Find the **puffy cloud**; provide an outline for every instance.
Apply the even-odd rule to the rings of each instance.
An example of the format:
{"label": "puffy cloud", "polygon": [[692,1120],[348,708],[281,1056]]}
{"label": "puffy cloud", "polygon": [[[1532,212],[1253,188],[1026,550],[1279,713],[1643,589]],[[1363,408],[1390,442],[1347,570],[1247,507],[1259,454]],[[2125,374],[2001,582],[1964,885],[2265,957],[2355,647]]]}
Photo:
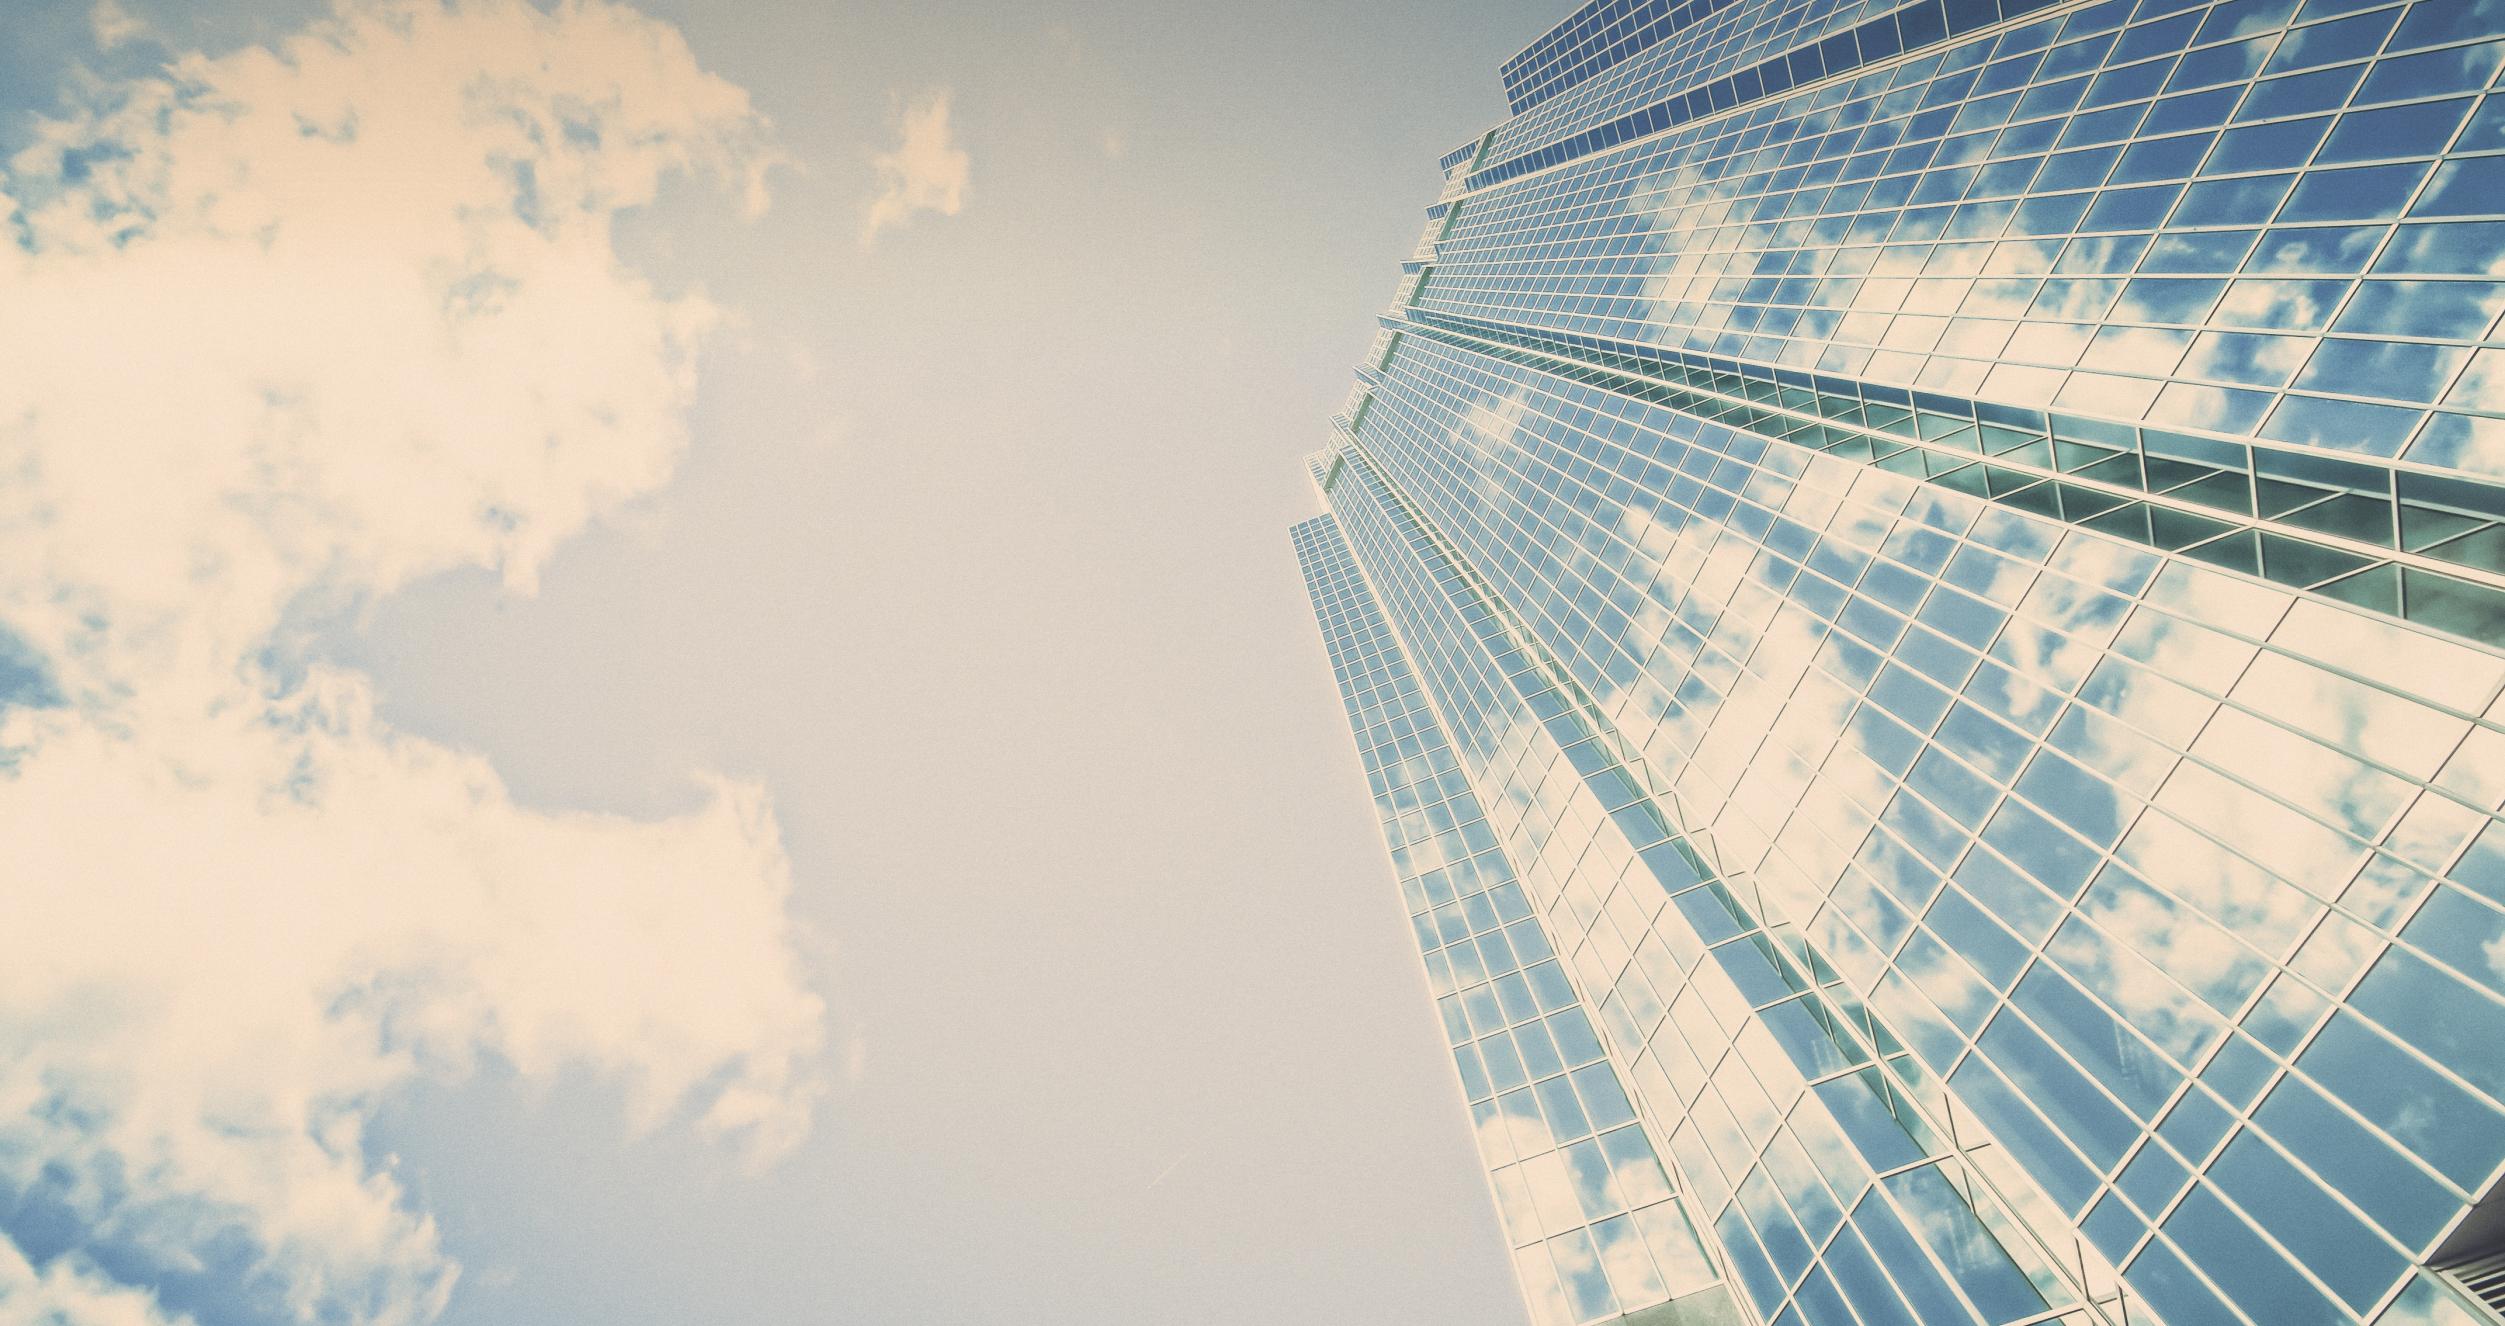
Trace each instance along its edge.
{"label": "puffy cloud", "polygon": [[703,72],[672,28],[597,0],[346,0],[280,48],[183,59],[46,123],[0,179],[0,649],[0,810],[10,861],[0,973],[0,1324],[429,1320],[456,1279],[433,1225],[365,1146],[371,1108],[411,1078],[501,1057],[528,1078],[584,1067],[617,1080],[642,1124],[683,1117],[765,1159],[802,1137],[823,1077],[822,1011],[795,957],[787,866],[767,799],[753,786],[717,782],[698,811],[656,823],[519,808],[484,761],[392,730],[375,716],[369,679],[294,657],[295,624],[451,567],[486,565],[523,591],[563,540],[672,474],[700,343],[724,316],[697,295],[663,295],[617,258],[610,226],[675,171],[710,173],[759,207],[775,149],[741,90]]}
{"label": "puffy cloud", "polygon": [[950,94],[943,89],[924,98],[902,114],[899,144],[893,151],[878,153],[873,162],[878,176],[878,191],[867,208],[860,240],[865,248],[873,244],[881,231],[903,224],[918,212],[928,211],[952,217],[960,212],[970,179],[970,157],[953,141],[950,124]]}

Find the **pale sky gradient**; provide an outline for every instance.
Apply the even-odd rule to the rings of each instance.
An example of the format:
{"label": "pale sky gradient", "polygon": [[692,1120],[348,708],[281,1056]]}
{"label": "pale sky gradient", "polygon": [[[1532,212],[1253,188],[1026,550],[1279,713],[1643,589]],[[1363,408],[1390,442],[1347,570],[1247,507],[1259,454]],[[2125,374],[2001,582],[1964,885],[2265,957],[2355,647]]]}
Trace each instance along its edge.
{"label": "pale sky gradient", "polygon": [[[33,250],[0,248],[0,300],[49,291],[58,311],[0,313],[0,340],[53,369],[0,402],[0,445],[44,458],[84,515],[44,534],[0,534],[0,621],[44,651],[61,690],[0,815],[17,823],[49,805],[90,808],[45,839],[88,876],[24,868],[15,891],[55,905],[64,930],[98,938],[0,993],[0,1110],[15,1071],[151,1065],[169,1044],[197,1047],[179,1074],[139,1075],[121,1124],[40,1145],[192,1159],[152,1211],[239,1236],[411,1306],[399,1319],[461,1323],[1517,1323],[1522,1318],[1284,528],[1312,512],[1297,458],[1318,443],[1436,191],[1433,162],[1501,112],[1495,66],[1563,13],[1498,0],[1182,7],[1153,3],[653,1],[348,46],[323,85],[234,58],[323,12],[298,0],[231,5],[39,0],[0,39],[0,149],[56,142],[50,170],[10,172]],[[127,1234],[118,1262],[70,1275],[79,1195],[29,1192],[0,1171],[0,1321],[19,1303],[87,1304],[71,1320],[140,1322],[110,1282],[149,1285],[204,1326],[278,1320],[264,1300],[150,1267],[166,1230]],[[270,108],[270,131],[59,159],[56,135],[37,126],[188,50]],[[163,152],[184,173],[258,164],[195,211],[156,208],[142,243],[88,235],[91,194]],[[278,704],[237,686],[237,659],[285,687],[326,684],[311,737],[205,720]],[[238,1140],[182,1121],[273,1107],[283,1079],[370,1122],[343,1146],[318,1108]],[[131,1012],[100,1036],[63,1021],[61,992],[89,978],[200,1024]],[[373,960],[409,978],[368,993],[375,1028],[309,996]],[[475,73],[501,71],[498,95],[553,110],[542,140],[507,116],[460,117]],[[98,640],[37,610],[64,584],[118,625]],[[325,773],[300,812],[249,796],[301,759]],[[479,200],[526,200],[452,239],[426,228]],[[255,205],[284,224],[252,255],[222,237]],[[161,759],[206,762],[190,801],[148,771]],[[261,484],[247,513],[185,494]],[[444,300],[476,325],[465,340],[431,336]],[[366,1164],[388,1165],[398,1188],[356,1189]],[[282,1158],[317,1177],[261,1182]],[[399,302],[365,293],[427,273]]]}

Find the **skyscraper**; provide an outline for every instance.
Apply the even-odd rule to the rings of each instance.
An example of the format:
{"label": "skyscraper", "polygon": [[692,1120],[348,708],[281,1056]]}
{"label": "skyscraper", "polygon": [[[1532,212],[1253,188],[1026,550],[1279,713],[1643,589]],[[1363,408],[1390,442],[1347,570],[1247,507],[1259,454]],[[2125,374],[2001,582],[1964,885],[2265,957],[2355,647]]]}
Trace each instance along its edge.
{"label": "skyscraper", "polygon": [[1595,0],[1502,68],[1512,118],[1443,158],[1444,189],[1312,474],[1328,512],[1293,533],[1533,1318],[1822,1326],[2013,1322],[2428,1326],[2489,1322],[2505,1256],[2505,489],[2505,4],[2495,0]]}

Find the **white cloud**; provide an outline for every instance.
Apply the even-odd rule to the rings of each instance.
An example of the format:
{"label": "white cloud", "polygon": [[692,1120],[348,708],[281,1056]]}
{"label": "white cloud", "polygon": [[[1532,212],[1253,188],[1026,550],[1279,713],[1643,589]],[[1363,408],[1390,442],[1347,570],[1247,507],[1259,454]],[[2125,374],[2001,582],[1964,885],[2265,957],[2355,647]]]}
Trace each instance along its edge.
{"label": "white cloud", "polygon": [[152,34],[147,24],[132,14],[117,0],[97,0],[90,12],[90,28],[98,46],[108,50]]}
{"label": "white cloud", "polygon": [[873,163],[878,176],[878,191],[866,211],[861,237],[863,248],[872,245],[881,231],[906,223],[915,213],[927,211],[953,217],[961,211],[970,176],[970,157],[952,140],[950,124],[950,94],[944,90],[926,96],[902,114],[899,126],[900,141],[894,150],[877,154]]}
{"label": "white cloud", "polygon": [[0,1241],[0,1326],[170,1326],[150,1294],[118,1285],[65,1257],[38,1271],[15,1247]]}
{"label": "white cloud", "polygon": [[723,317],[698,296],[665,297],[616,259],[609,227],[677,170],[728,179],[757,208],[775,152],[742,91],[702,72],[673,28],[594,0],[339,0],[339,10],[281,48],[178,61],[163,77],[101,90],[1,171],[0,624],[42,662],[53,704],[0,709],[0,822],[8,825],[0,997],[0,1321],[136,1326],[161,1320],[424,1322],[456,1278],[431,1221],[365,1153],[363,1124],[379,1100],[420,1073],[455,1073],[492,1054],[533,1079],[584,1067],[619,1081],[643,1125],[682,1116],[766,1159],[803,1136],[824,1075],[821,1008],[798,969],[780,837],[760,789],[717,782],[697,812],[654,823],[517,808],[490,766],[381,723],[367,678],[287,657],[288,622],[449,568],[485,564],[523,591],[562,541],[672,474],[699,345]]}

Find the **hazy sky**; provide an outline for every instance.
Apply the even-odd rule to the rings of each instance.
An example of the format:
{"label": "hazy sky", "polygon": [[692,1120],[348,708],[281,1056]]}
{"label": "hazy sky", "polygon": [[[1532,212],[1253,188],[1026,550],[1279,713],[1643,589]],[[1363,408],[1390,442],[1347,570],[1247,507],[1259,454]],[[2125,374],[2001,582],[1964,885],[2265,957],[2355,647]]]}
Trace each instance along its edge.
{"label": "hazy sky", "polygon": [[1563,13],[1485,0],[1332,4],[663,2],[610,5],[32,2],[0,40],[1,250],[0,639],[37,674],[0,713],[0,814],[16,847],[0,1001],[0,1321],[239,1326],[328,1310],[377,1321],[463,1323],[1503,1323],[1522,1318],[1284,529],[1314,509],[1301,475],[1435,195],[1434,159],[1498,118],[1497,64]]}

